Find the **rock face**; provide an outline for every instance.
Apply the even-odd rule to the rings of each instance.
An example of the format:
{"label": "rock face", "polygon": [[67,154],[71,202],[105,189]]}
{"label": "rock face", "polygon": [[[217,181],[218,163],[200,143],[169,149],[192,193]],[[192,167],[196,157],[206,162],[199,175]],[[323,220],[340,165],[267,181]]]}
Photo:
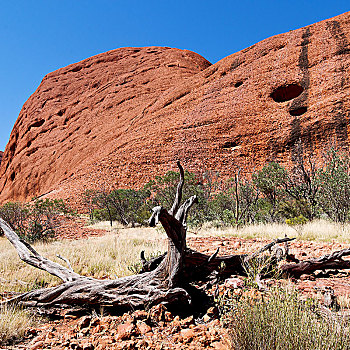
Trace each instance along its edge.
{"label": "rock face", "polygon": [[212,65],[202,57],[191,52],[165,48],[120,49],[96,56],[47,75],[37,90],[24,105],[7,145],[0,171],[0,200],[23,199],[47,193],[61,197],[75,196],[80,190],[113,184],[122,187],[136,186],[145,183],[155,175],[165,173],[179,158],[187,169],[217,169],[227,176],[237,166],[253,170],[270,160],[292,163],[299,143],[305,151],[322,152],[325,145],[331,142],[348,151],[350,96],[349,74],[350,66],[350,12],[337,17],[267,39]]}
{"label": "rock face", "polygon": [[2,161],[3,156],[3,152],[1,150],[0,153],[0,166]]}

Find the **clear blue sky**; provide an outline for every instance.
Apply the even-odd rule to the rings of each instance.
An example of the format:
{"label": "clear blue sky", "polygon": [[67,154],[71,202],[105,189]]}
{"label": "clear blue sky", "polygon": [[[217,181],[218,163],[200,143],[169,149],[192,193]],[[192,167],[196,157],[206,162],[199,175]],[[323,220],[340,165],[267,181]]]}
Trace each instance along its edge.
{"label": "clear blue sky", "polygon": [[24,103],[40,83],[45,74],[67,65],[99,53],[121,47],[134,46],[168,46],[195,51],[213,63],[231,54],[270,36],[298,28],[350,11],[350,0],[264,0],[256,1],[250,0],[230,1],[216,0],[212,1],[200,0],[188,1],[115,0],[17,0],[1,2],[0,13],[0,150],[4,150],[14,123]]}

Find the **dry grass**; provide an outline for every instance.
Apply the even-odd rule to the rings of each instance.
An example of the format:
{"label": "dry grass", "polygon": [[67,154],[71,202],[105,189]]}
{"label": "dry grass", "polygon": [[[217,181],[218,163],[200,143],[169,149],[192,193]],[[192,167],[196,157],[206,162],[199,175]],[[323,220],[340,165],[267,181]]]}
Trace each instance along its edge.
{"label": "dry grass", "polygon": [[272,239],[282,237],[286,234],[290,237],[296,237],[300,240],[333,241],[348,243],[350,243],[350,224],[342,224],[331,222],[324,220],[314,220],[316,221],[309,222],[304,225],[292,227],[285,224],[260,224],[252,225],[240,228],[216,228],[208,226],[205,226],[198,231],[199,235],[220,236],[233,236],[243,238],[261,238]]}
{"label": "dry grass", "polygon": [[[166,251],[166,237],[155,229],[147,228],[133,229],[117,230],[107,233],[106,236],[75,240],[64,240],[47,243],[39,243],[32,246],[42,255],[61,264],[65,265],[65,262],[57,258],[55,254],[59,254],[69,260],[75,272],[83,275],[92,276],[98,278],[113,278],[132,274],[132,272],[127,268],[136,262],[140,261],[140,252],[144,249],[146,256],[159,251]],[[4,238],[0,238],[0,292],[9,291],[18,291],[22,292],[43,286],[54,286],[60,281],[46,272],[30,266],[21,261],[12,245]]]}
{"label": "dry grass", "polygon": [[31,327],[35,326],[36,322],[33,316],[26,311],[21,309],[10,306],[2,306],[0,309],[0,344],[6,344],[16,339],[23,337],[27,329]]}
{"label": "dry grass", "polygon": [[322,319],[315,314],[316,304],[313,300],[302,301],[296,291],[285,289],[275,289],[269,291],[269,295],[263,297],[251,293],[241,297],[237,300],[233,299],[226,300],[227,305],[224,305],[227,311],[223,317],[223,320],[228,328],[231,336],[233,348],[245,350],[275,349],[306,350],[324,350],[328,349],[341,350],[349,349],[350,335],[347,324],[342,321],[338,323]]}

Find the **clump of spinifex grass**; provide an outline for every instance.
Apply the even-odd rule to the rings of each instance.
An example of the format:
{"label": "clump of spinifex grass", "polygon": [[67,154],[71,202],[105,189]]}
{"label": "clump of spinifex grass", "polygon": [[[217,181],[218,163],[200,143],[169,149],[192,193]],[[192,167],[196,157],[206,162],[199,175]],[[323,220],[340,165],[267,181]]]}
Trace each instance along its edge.
{"label": "clump of spinifex grass", "polygon": [[17,307],[3,305],[5,306],[0,306],[0,345],[9,344],[17,339],[21,339],[29,328],[35,326],[36,322],[35,318],[27,311]]}
{"label": "clump of spinifex grass", "polygon": [[243,293],[235,300],[226,301],[229,305],[223,319],[230,332],[233,348],[244,350],[278,349],[283,350],[324,350],[328,349],[337,350],[350,349],[350,335],[346,323],[322,319],[316,314],[317,305],[313,300],[302,301],[295,290],[276,288],[266,294],[256,293],[256,297],[252,297],[253,293]]}

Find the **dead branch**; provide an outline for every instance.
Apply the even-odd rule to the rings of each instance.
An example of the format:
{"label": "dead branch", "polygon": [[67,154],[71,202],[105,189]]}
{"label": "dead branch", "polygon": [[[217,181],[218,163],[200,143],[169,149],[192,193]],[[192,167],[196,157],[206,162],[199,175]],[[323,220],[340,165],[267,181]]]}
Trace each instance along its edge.
{"label": "dead branch", "polygon": [[[20,239],[8,224],[0,217],[0,226],[8,239],[15,248],[19,256],[24,262],[60,278],[64,282],[55,287],[34,290],[8,299],[5,303],[17,302],[23,305],[32,306],[77,305],[83,306],[92,305],[96,306],[101,305],[112,307],[116,310],[128,310],[136,308],[144,308],[161,303],[168,305],[176,305],[177,309],[191,305],[194,287],[189,286],[191,282],[207,278],[214,271],[220,271],[220,276],[229,276],[233,274],[245,274],[246,262],[256,257],[280,243],[286,243],[293,240],[287,237],[275,240],[251,255],[244,254],[224,256],[218,256],[218,250],[210,256],[190,249],[186,246],[187,216],[190,209],[197,201],[196,196],[192,196],[181,205],[182,191],[184,183],[184,171],[179,161],[180,178],[174,202],[169,212],[160,206],[155,207],[149,221],[150,226],[155,226],[159,221],[165,230],[168,240],[167,252],[161,256],[147,261],[142,251],[141,256],[143,268],[142,273],[113,280],[99,280],[79,275],[72,270],[69,261],[59,256],[68,264],[69,269],[42,256],[27,243]],[[286,264],[281,267],[282,271],[291,276],[295,276],[321,269],[340,268],[350,268],[350,261],[341,259],[350,254],[350,248],[315,259],[312,259],[294,264]],[[281,255],[278,248],[269,263],[274,266],[267,266],[266,271],[271,267],[276,267]],[[265,288],[262,283],[259,274],[257,282],[261,288]],[[288,255],[288,247],[286,247],[282,256]]]}
{"label": "dead branch", "polygon": [[350,269],[350,260],[343,260],[342,258],[350,255],[350,248],[327,254],[322,256],[318,258],[314,258],[294,264],[285,264],[280,267],[281,271],[289,276],[294,277],[299,277],[303,274],[309,274],[317,270],[336,269]]}
{"label": "dead branch", "polygon": [[65,282],[79,280],[82,276],[79,275],[57,263],[43,257],[39,254],[27,243],[19,238],[18,236],[2,218],[0,218],[0,226],[4,233],[7,238],[15,248],[21,260],[33,266],[46,271],[51,274],[59,278]]}
{"label": "dead branch", "polygon": [[272,242],[269,243],[260,249],[256,252],[251,255],[246,257],[245,260],[245,262],[247,262],[252,259],[258,256],[264,252],[268,250],[272,250],[270,249],[277,244],[291,241],[295,239],[296,238],[292,238],[284,237],[286,238],[276,239]]}

